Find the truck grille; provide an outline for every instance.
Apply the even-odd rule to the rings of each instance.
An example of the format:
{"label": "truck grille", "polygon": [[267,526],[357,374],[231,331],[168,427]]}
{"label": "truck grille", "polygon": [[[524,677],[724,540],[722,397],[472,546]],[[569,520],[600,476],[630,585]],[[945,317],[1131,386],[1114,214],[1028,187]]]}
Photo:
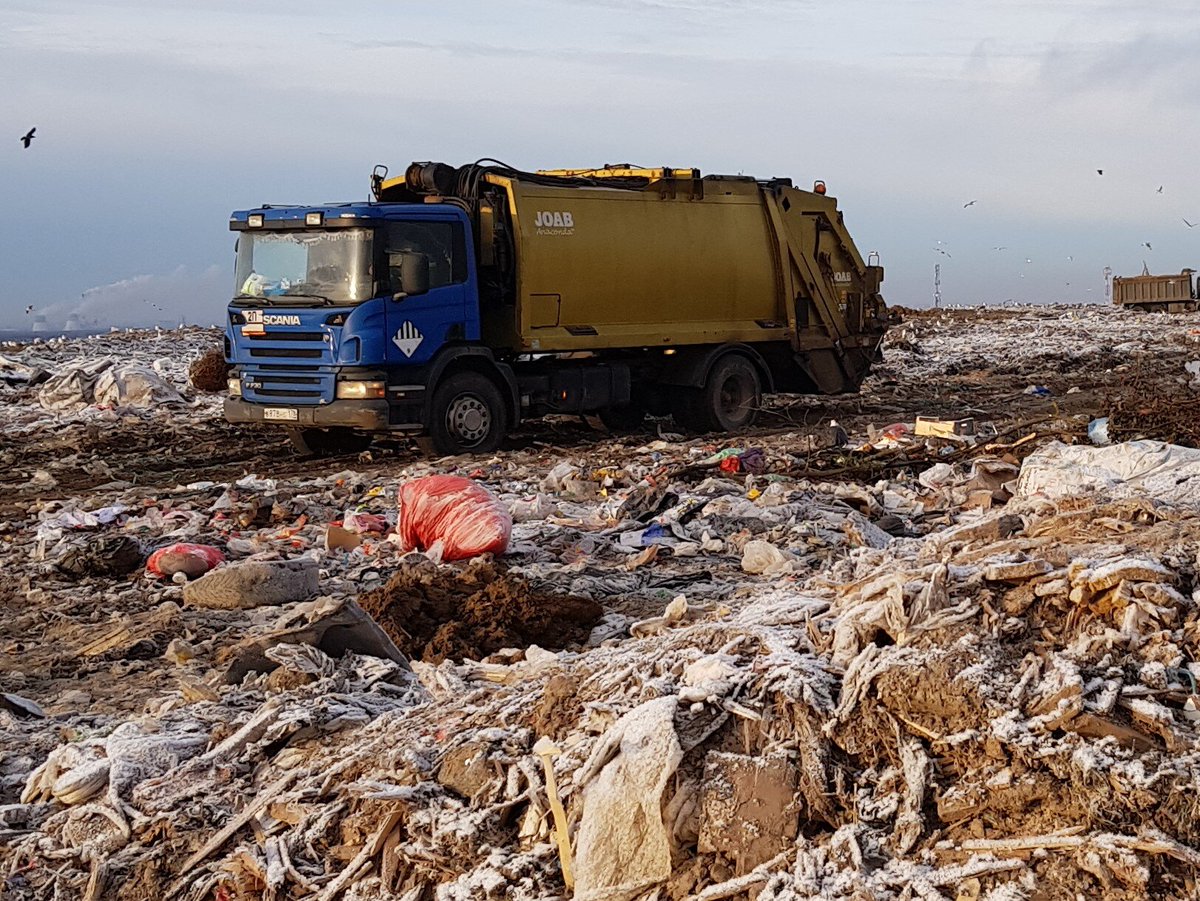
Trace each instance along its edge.
{"label": "truck grille", "polygon": [[249,352],[250,357],[267,358],[282,358],[280,357],[319,359],[325,356],[324,348],[268,348],[250,347]]}
{"label": "truck grille", "polygon": [[314,404],[333,400],[336,379],[332,372],[306,372],[302,374],[288,371],[287,367],[276,364],[268,366],[249,368],[244,372],[243,395],[248,401],[267,402],[281,402],[295,404]]}
{"label": "truck grille", "polygon": [[291,328],[269,327],[257,334],[235,329],[234,340],[235,361],[241,372],[243,397],[250,402],[295,406],[314,405],[333,402],[336,390],[334,348],[337,336],[329,329],[316,328],[312,322]]}
{"label": "truck grille", "polygon": [[309,341],[323,344],[325,340],[325,334],[321,332],[296,332],[272,331],[261,334],[249,334],[244,336],[252,342],[297,341]]}

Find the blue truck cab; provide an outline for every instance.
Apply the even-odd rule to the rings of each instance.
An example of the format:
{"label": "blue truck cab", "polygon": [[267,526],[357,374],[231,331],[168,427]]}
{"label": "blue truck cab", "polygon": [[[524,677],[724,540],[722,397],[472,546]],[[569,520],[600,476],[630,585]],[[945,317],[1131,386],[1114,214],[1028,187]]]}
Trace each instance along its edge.
{"label": "blue truck cab", "polygon": [[[235,295],[228,309],[225,349],[232,370],[224,413],[229,421],[284,424],[301,452],[353,451],[367,445],[373,432],[424,432],[429,421],[427,387],[438,383],[440,370],[465,355],[491,356],[480,344],[479,294],[470,219],[460,206],[450,203],[362,203],[316,206],[267,206],[233,213],[229,227],[237,233]],[[497,410],[513,410],[513,403],[465,392],[446,412],[453,435],[434,432],[435,445],[443,452],[494,449],[504,428],[488,419]]]}

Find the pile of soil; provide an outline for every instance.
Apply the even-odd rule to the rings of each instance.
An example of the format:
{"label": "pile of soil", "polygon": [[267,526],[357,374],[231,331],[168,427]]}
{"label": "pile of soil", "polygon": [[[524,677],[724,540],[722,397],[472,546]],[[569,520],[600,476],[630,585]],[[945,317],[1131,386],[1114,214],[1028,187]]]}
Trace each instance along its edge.
{"label": "pile of soil", "polygon": [[525,579],[509,573],[495,563],[473,562],[460,571],[421,564],[402,567],[385,585],[358,598],[360,604],[380,625],[402,651],[410,657],[431,663],[468,659],[479,660],[504,648],[523,648],[533,644],[553,651],[585,642],[604,611],[600,605],[587,599],[535,591]]}
{"label": "pile of soil", "polygon": [[209,393],[217,393],[224,392],[227,388],[227,381],[230,367],[225,359],[223,350],[215,348],[205,353],[189,367],[189,381],[196,390]]}

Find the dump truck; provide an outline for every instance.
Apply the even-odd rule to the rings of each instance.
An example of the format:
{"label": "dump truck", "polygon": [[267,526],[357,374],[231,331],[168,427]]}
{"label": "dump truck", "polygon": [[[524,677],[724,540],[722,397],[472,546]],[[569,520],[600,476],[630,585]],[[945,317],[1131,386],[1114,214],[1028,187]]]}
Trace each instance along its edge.
{"label": "dump truck", "polygon": [[697,169],[613,167],[526,172],[486,159],[463,167],[420,161],[392,179],[384,166],[372,173],[372,201],[308,206],[264,206],[232,213],[230,227],[236,234],[236,293],[229,308],[225,353],[232,368],[224,411],[229,422],[283,425],[301,452],[331,453],[357,450],[381,432],[420,436],[440,454],[491,452],[521,421],[550,414],[596,414],[613,428],[632,428],[649,414],[670,415],[687,430],[734,432],[752,424],[766,392],[837,393],[857,391],[878,353],[887,322],[877,254],[863,260],[823,182],[801,191],[789,179],[701,174]]}
{"label": "dump truck", "polygon": [[1150,312],[1154,311],[1176,313],[1197,310],[1197,297],[1193,269],[1183,269],[1180,274],[1162,275],[1151,275],[1145,267],[1141,275],[1130,277],[1114,277],[1112,281],[1112,299],[1114,304],[1130,309]]}

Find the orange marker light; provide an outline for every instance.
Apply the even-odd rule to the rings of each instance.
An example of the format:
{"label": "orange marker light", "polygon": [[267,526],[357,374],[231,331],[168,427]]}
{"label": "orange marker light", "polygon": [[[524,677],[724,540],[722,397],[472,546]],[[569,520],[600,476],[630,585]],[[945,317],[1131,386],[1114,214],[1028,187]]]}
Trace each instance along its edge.
{"label": "orange marker light", "polygon": [[826,187],[825,182],[821,180],[814,181],[813,192],[820,195],[826,195]]}

